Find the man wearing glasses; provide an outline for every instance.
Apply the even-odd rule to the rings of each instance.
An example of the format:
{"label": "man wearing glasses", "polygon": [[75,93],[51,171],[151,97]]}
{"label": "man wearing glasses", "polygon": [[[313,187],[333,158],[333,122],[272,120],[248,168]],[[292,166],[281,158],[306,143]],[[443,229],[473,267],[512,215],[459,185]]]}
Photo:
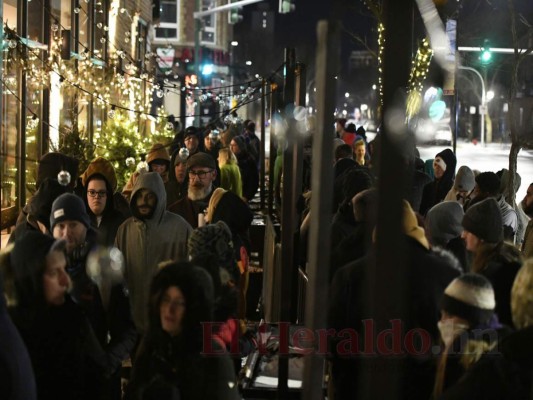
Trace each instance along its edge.
{"label": "man wearing glasses", "polygon": [[188,189],[188,197],[185,201],[175,204],[174,207],[170,207],[169,210],[182,216],[194,228],[198,227],[199,223],[199,214],[204,214],[212,194],[215,187],[214,183],[217,177],[216,162],[209,154],[200,152],[189,157],[187,161],[187,170],[189,182]]}
{"label": "man wearing glasses", "polygon": [[117,180],[115,171],[110,161],[102,157],[98,157],[90,163],[87,169],[81,176],[82,184],[85,190],[84,200],[91,221],[91,225],[99,234],[99,242],[108,246],[113,245],[118,228],[127,217],[115,208],[114,192],[117,186]]}

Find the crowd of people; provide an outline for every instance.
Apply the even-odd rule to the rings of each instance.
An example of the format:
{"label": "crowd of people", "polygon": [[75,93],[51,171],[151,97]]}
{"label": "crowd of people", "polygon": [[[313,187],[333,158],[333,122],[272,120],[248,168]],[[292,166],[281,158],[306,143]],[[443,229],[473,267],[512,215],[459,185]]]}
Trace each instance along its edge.
{"label": "crowd of people", "polygon": [[[155,143],[146,155],[148,169],[135,171],[121,189],[111,159],[95,158],[84,171],[78,171],[78,160],[59,153],[47,153],[40,161],[37,180],[38,190],[21,212],[8,247],[0,253],[0,393],[8,399],[239,399],[236,376],[240,369],[241,357],[250,347],[245,323],[249,257],[251,248],[249,230],[254,215],[249,206],[259,187],[260,144],[253,122],[247,121],[242,132],[233,126],[221,133],[213,129],[186,128],[170,145]],[[522,399],[531,394],[533,326],[533,261],[533,222],[533,182],[519,206],[505,202],[509,171],[479,172],[464,165],[457,169],[456,155],[447,148],[428,163],[417,158],[415,149],[404,161],[411,181],[404,193],[402,234],[406,265],[406,317],[402,321],[402,330],[422,329],[431,341],[431,354],[402,354],[401,398],[468,398],[472,397]],[[362,323],[376,317],[368,308],[366,302],[376,278],[367,268],[376,260],[375,231],[379,211],[376,168],[380,138],[368,144],[365,132],[338,119],[332,174],[334,181],[329,274],[330,289],[328,327],[337,332],[362,332]],[[328,360],[331,365],[330,395],[336,399],[355,398],[365,377],[372,373],[375,358],[339,351],[339,336],[330,339]],[[313,210],[302,211],[301,246],[303,250]],[[305,198],[307,205],[313,189],[307,180]],[[281,163],[279,169],[278,183],[284,177]],[[307,158],[303,168],[310,168],[312,160]],[[299,254],[299,261],[305,266],[305,254]]]}
{"label": "crowd of people", "polygon": [[[402,376],[399,397],[413,399],[461,399],[472,398],[495,399],[515,399],[530,398],[533,362],[529,342],[533,342],[533,298],[529,290],[531,285],[533,236],[529,220],[533,215],[533,182],[529,187],[526,195],[519,205],[506,203],[509,171],[477,171],[464,164],[457,169],[458,160],[450,148],[437,153],[433,160],[422,161],[415,148],[405,156],[405,171],[410,181],[403,194],[403,240],[400,244],[406,265],[405,298],[406,313],[402,321],[402,333],[422,329],[431,341],[422,355],[404,350],[400,362],[392,366]],[[343,120],[337,122],[334,159],[334,216],[331,227],[330,297],[327,327],[336,332],[351,330],[360,334],[355,344],[355,349],[366,349],[369,344],[365,329],[365,321],[377,321],[379,314],[368,302],[378,276],[371,272],[377,256],[375,238],[378,209],[377,175],[374,171],[380,152],[367,152],[365,162],[358,149],[379,149],[379,137],[372,143],[366,143],[366,138],[355,139],[352,127],[342,127]],[[330,394],[334,398],[349,399],[365,389],[365,380],[380,367],[376,357],[369,357],[358,351],[346,352],[346,338],[334,338],[330,344],[331,381]],[[518,174],[513,190],[518,191],[521,179]],[[304,232],[311,209],[301,225]]]}

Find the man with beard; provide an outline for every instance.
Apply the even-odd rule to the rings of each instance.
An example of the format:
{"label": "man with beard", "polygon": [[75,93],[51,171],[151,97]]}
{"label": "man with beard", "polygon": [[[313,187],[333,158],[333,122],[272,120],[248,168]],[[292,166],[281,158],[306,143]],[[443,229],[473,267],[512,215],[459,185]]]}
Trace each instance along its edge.
{"label": "man with beard", "polygon": [[167,260],[184,261],[188,259],[187,245],[188,239],[192,230],[190,225],[181,217],[166,210],[166,193],[162,178],[155,172],[147,172],[139,175],[132,192],[130,206],[133,216],[126,220],[119,228],[116,238],[115,244],[124,254],[125,275],[130,295],[130,302],[135,324],[138,330],[142,335],[146,331],[148,324],[149,285],[159,263]]}
{"label": "man with beard", "polygon": [[526,215],[530,218],[532,218],[527,225],[522,246],[522,253],[525,259],[533,256],[533,183],[528,187],[526,195],[522,201],[521,204],[522,209]]}
{"label": "man with beard", "polygon": [[189,157],[187,161],[187,167],[189,183],[188,186],[188,196],[186,200],[175,205],[172,209],[172,211],[182,216],[195,229],[199,224],[199,213],[204,215],[215,187],[214,183],[217,177],[216,162],[209,154],[200,152]]}

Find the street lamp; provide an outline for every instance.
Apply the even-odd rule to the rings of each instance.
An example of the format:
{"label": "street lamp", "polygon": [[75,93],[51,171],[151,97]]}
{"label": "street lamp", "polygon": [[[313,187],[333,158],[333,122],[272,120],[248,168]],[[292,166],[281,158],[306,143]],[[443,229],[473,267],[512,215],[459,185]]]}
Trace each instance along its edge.
{"label": "street lamp", "polygon": [[483,147],[484,143],[484,130],[485,114],[487,109],[486,102],[486,94],[484,80],[481,74],[475,69],[471,67],[459,66],[458,65],[458,69],[465,70],[467,70],[473,72],[479,77],[481,84],[482,91],[481,98],[480,115],[481,113],[481,144]]}

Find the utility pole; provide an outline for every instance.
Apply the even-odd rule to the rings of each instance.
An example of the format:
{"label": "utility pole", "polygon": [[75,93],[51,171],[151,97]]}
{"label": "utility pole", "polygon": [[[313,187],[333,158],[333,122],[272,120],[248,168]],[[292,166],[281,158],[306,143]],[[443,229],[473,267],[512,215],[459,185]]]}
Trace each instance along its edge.
{"label": "utility pole", "polygon": [[484,146],[484,136],[485,114],[487,110],[486,99],[486,93],[484,80],[481,74],[475,69],[471,67],[462,66],[458,66],[458,69],[463,70],[467,70],[475,73],[480,80],[481,84],[482,93],[481,94],[481,105],[479,109],[481,122],[481,129],[480,127],[481,139],[480,137],[481,146]]}

